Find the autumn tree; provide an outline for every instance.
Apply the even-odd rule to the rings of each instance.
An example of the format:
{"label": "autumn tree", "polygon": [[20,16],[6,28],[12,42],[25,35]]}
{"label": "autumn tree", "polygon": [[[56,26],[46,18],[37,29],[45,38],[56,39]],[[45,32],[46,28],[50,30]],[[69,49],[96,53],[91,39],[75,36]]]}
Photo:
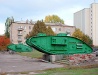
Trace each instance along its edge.
{"label": "autumn tree", "polygon": [[45,23],[42,21],[37,21],[37,23],[35,24],[31,33],[31,36],[34,36],[39,33],[46,33],[47,28],[46,27]]}
{"label": "autumn tree", "polygon": [[87,35],[86,35],[81,31],[79,30],[81,29],[76,29],[74,33],[73,32],[72,36],[77,38],[83,41],[89,45],[91,46],[92,44],[92,39]]}
{"label": "autumn tree", "polygon": [[59,17],[60,16],[54,15],[50,15],[46,16],[44,21],[47,23],[60,23],[64,24],[64,20]]}
{"label": "autumn tree", "polygon": [[74,33],[73,32],[72,36],[77,38],[81,40],[82,40],[83,34],[82,30],[81,32],[80,29],[76,29]]}
{"label": "autumn tree", "polygon": [[92,40],[89,36],[84,34],[82,38],[82,41],[86,42],[88,45],[92,46]]}
{"label": "autumn tree", "polygon": [[0,50],[6,50],[7,49],[7,45],[10,44],[10,39],[5,36],[0,36]]}
{"label": "autumn tree", "polygon": [[32,36],[35,36],[39,33],[46,33],[48,35],[54,35],[54,33],[51,28],[52,27],[48,27],[48,29],[43,21],[37,21],[37,23],[35,23],[35,24],[32,31],[28,34],[27,34],[26,38],[28,38]]}
{"label": "autumn tree", "polygon": [[55,34],[50,26],[48,26],[47,31],[47,35],[55,35]]}

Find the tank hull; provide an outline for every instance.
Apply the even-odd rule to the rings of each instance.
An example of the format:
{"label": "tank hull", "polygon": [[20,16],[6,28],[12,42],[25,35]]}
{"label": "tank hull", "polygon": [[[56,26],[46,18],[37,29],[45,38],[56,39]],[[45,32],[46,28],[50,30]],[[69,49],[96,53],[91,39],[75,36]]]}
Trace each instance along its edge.
{"label": "tank hull", "polygon": [[[85,54],[92,53],[92,51],[93,51],[91,47],[89,46],[84,42],[76,38],[68,36],[56,35],[58,36],[38,36],[34,37],[36,36],[30,38],[29,40],[30,46],[34,47],[36,49],[41,52],[49,54]],[[29,45],[27,42],[29,41],[27,39],[26,43]]]}
{"label": "tank hull", "polygon": [[21,44],[11,44],[7,46],[8,50],[11,50],[17,52],[31,52],[32,50],[33,49],[29,47],[29,46]]}

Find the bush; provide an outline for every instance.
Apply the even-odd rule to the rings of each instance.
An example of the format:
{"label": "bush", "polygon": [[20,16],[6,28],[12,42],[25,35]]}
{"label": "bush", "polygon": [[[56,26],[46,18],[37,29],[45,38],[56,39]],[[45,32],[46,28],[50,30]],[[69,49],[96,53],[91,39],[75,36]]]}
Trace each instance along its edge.
{"label": "bush", "polygon": [[0,50],[6,50],[7,49],[7,45],[10,44],[10,39],[5,36],[0,36]]}

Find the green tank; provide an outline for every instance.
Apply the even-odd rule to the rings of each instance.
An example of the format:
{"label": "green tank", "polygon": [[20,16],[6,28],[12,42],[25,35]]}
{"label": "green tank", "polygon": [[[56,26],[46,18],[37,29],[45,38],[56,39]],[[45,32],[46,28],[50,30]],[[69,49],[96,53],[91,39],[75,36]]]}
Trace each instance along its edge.
{"label": "green tank", "polygon": [[7,49],[10,50],[17,52],[31,52],[32,50],[32,48],[28,46],[21,43],[17,44],[11,44],[7,46]]}
{"label": "green tank", "polygon": [[92,51],[93,51],[91,47],[84,42],[74,37],[68,36],[67,35],[67,34],[62,33],[58,34],[55,36],[47,36],[46,34],[40,33],[38,35],[30,38],[26,40],[26,43],[30,46],[36,49],[41,52],[49,54],[83,54],[92,53]]}

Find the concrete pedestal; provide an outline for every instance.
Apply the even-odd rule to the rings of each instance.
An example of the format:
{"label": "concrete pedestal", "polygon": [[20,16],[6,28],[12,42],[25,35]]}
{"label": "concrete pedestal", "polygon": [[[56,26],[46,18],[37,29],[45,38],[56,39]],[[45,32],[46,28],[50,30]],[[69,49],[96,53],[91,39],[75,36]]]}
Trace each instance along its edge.
{"label": "concrete pedestal", "polygon": [[49,61],[50,62],[54,62],[60,60],[62,60],[64,56],[65,55],[52,55],[44,54],[43,56],[43,60]]}

